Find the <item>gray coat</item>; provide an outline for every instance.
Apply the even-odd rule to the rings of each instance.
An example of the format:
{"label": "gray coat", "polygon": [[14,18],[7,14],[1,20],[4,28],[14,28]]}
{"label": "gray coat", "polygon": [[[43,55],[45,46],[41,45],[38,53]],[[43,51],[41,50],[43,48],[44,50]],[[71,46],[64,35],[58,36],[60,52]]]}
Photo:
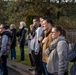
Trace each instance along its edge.
{"label": "gray coat", "polygon": [[11,35],[11,31],[8,29],[4,31],[2,37],[1,38],[1,42],[0,40],[1,44],[0,56],[3,55],[8,55],[10,53],[11,41],[10,39]]}
{"label": "gray coat", "polygon": [[[55,49],[51,51],[51,52],[48,59],[47,65],[47,69],[49,73],[60,75],[64,75],[64,74],[68,69],[68,45],[64,37],[62,35],[61,37],[60,35],[59,40]],[[54,41],[54,43],[55,43],[55,42]]]}
{"label": "gray coat", "polygon": [[30,46],[31,50],[35,50],[35,52],[39,52],[40,46],[40,45],[38,41],[38,40],[41,35],[43,31],[43,27],[38,27],[36,30],[36,32],[35,36],[31,41]]}

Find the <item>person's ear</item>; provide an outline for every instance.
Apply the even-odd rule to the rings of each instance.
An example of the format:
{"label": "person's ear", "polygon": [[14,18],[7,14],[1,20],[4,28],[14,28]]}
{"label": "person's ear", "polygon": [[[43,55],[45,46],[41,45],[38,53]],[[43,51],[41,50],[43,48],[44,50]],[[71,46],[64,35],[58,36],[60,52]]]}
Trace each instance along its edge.
{"label": "person's ear", "polygon": [[58,30],[58,34],[60,37],[61,34]]}

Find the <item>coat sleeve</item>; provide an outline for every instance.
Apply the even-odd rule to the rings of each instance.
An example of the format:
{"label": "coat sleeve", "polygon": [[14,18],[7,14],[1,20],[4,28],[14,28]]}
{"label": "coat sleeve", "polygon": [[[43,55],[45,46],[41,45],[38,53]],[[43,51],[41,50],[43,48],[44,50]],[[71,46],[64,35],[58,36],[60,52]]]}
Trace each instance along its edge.
{"label": "coat sleeve", "polygon": [[66,66],[68,58],[67,60],[67,52],[68,48],[66,42],[64,42],[60,41],[57,46],[57,52],[59,60],[58,65],[58,75],[64,75],[65,71],[65,70],[67,66]]}
{"label": "coat sleeve", "polygon": [[0,56],[4,54],[6,52],[6,48],[8,41],[8,36],[7,35],[3,35],[2,40],[1,49]]}
{"label": "coat sleeve", "polygon": [[38,28],[36,32],[35,41],[35,52],[39,52],[40,48],[40,44],[38,40],[41,35],[41,34],[43,31],[43,29],[39,28]]}
{"label": "coat sleeve", "polygon": [[26,30],[23,30],[22,33],[22,35],[20,39],[20,43],[22,43],[23,39],[24,37],[25,39]]}

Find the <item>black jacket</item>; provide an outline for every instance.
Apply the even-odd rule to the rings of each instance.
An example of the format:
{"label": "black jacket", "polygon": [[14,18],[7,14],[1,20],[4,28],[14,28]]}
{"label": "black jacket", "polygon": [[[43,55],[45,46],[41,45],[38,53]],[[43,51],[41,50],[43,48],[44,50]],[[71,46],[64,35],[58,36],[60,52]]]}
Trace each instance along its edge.
{"label": "black jacket", "polygon": [[17,32],[17,37],[19,37],[19,41],[21,47],[22,46],[25,44],[25,40],[26,36],[25,36],[28,29],[23,27],[22,29],[18,29]]}
{"label": "black jacket", "polygon": [[16,45],[16,29],[12,29],[11,32],[12,33],[11,37],[12,35],[11,40],[11,48],[15,47]]}

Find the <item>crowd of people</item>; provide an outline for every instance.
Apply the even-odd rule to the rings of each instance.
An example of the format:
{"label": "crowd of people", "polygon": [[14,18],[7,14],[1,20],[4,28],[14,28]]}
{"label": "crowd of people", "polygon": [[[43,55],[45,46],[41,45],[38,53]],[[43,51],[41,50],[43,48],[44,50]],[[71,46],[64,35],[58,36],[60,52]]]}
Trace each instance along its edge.
{"label": "crowd of people", "polygon": [[71,68],[70,71],[71,75],[76,75],[76,62],[75,64],[76,58],[76,43],[75,43],[73,48],[71,49],[73,50],[69,50],[69,43],[66,38],[66,32],[62,26],[58,25],[54,25],[53,21],[48,17],[47,16],[43,16],[45,17],[35,18],[33,20],[33,24],[30,25],[30,32],[28,38],[28,51],[31,63],[31,66],[33,66],[30,70],[34,69],[35,71],[35,75],[68,75],[68,72],[69,62],[72,62],[70,61],[74,62],[74,64]]}
{"label": "crowd of people", "polygon": [[[69,50],[68,44],[66,40],[65,32],[61,26],[54,26],[53,21],[48,17],[40,17],[40,19],[38,18],[34,18],[33,21],[33,25],[30,25],[30,29],[31,31],[29,35],[30,35],[30,40],[29,38],[30,42],[30,45],[29,45],[31,52],[31,54],[33,65],[32,64],[30,65],[34,66],[35,70],[35,75],[42,75],[42,73],[45,75],[68,75],[68,48]],[[32,26],[32,30],[31,28]]]}
{"label": "crowd of people", "polygon": [[[44,17],[39,17],[33,18],[33,23],[28,27],[30,27],[30,31],[28,35],[28,52],[32,68],[28,69],[31,70],[35,70],[35,75],[68,75],[68,70],[69,62],[71,61],[75,62],[76,58],[75,59],[76,55],[75,49],[76,49],[75,47],[76,43],[74,46],[73,50],[69,51],[69,44],[66,38],[66,31],[63,29],[64,28],[58,25],[54,25],[53,21],[48,17],[46,16],[42,16]],[[7,64],[7,58],[11,50],[11,60],[17,59],[16,58],[16,48],[15,50],[16,44],[16,40],[18,37],[18,42],[20,49],[20,57],[21,61],[24,61],[25,59],[24,49],[25,43],[26,34],[28,30],[27,26],[26,28],[26,23],[22,21],[20,23],[19,29],[16,29],[16,28],[15,24],[11,24],[10,27],[6,25],[2,24],[0,26],[0,70],[1,68],[0,72],[2,69],[1,75],[8,75]],[[73,68],[72,66],[71,75],[75,75],[75,63]],[[75,58],[74,59],[74,60],[71,59]]]}
{"label": "crowd of people", "polygon": [[10,53],[11,55],[11,60],[17,59],[16,58],[16,48],[15,50],[16,44],[16,40],[17,38],[15,37],[18,37],[18,42],[20,49],[20,60],[23,61],[24,61],[25,58],[23,57],[25,57],[24,52],[25,38],[27,36],[25,36],[28,30],[26,26],[26,23],[22,21],[20,23],[19,29],[16,29],[16,28],[15,24],[11,24],[10,26],[2,24],[0,26],[0,75],[8,75],[7,63],[7,59]]}

